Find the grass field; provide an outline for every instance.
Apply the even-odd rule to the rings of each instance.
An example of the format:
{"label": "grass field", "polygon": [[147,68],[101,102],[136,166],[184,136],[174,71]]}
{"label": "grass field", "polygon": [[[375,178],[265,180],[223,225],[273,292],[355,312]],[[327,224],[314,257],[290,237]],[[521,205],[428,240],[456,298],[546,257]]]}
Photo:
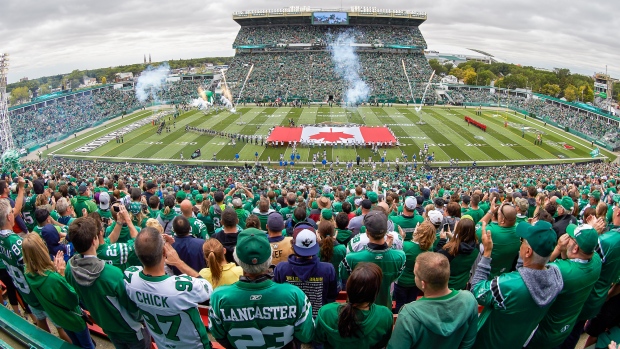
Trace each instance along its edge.
{"label": "grass field", "polygon": [[[589,154],[593,148],[590,143],[570,134],[531,118],[509,111],[488,109],[483,111],[482,116],[475,116],[474,109],[433,107],[424,107],[420,113],[411,107],[397,106],[393,107],[361,107],[356,109],[330,108],[326,107],[292,108],[242,107],[234,115],[227,111],[214,115],[205,115],[200,111],[194,110],[181,114],[176,120],[176,127],[169,133],[156,134],[157,126],[145,125],[125,135],[123,144],[118,144],[113,140],[88,153],[74,152],[77,148],[107,134],[151,115],[152,111],[140,111],[86,132],[76,138],[70,138],[46,151],[44,155],[78,159],[97,159],[103,161],[118,161],[160,163],[181,163],[180,152],[184,155],[184,164],[217,165],[210,160],[215,152],[219,164],[233,164],[236,152],[240,155],[239,163],[253,163],[255,151],[260,154],[259,160],[265,164],[269,156],[274,165],[282,152],[288,160],[292,149],[266,147],[239,142],[235,147],[228,145],[225,138],[202,135],[185,131],[185,125],[228,132],[252,135],[266,135],[271,126],[288,126],[288,118],[293,118],[298,125],[325,122],[347,122],[359,124],[388,126],[399,140],[401,146],[388,149],[386,161],[394,161],[403,151],[410,157],[419,152],[425,142],[429,144],[429,151],[435,153],[435,166],[446,166],[451,158],[458,158],[461,166],[469,166],[475,160],[480,165],[514,165],[538,163],[582,162],[592,160]],[[355,160],[357,153],[365,160],[372,155],[371,149],[335,148],[327,147],[327,159],[335,161],[337,156],[343,165],[348,160]],[[323,152],[323,148],[297,148],[301,156],[299,165],[306,165],[312,161],[312,153]],[[487,133],[464,122],[465,115],[487,125]],[[537,132],[543,132],[543,145],[534,145]],[[188,159],[195,149],[201,149],[202,156],[194,160]],[[615,155],[601,149],[601,156],[613,160]],[[509,124],[508,128],[504,128],[505,117]],[[522,139],[522,126],[527,130]],[[374,156],[373,161],[379,161],[380,156]]]}

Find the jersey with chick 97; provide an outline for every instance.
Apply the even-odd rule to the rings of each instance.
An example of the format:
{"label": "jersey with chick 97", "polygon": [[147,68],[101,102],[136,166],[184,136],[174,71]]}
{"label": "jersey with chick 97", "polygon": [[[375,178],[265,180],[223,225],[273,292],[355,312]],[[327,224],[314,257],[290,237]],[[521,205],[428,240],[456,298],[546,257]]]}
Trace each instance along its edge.
{"label": "jersey with chick 97", "polygon": [[209,282],[201,278],[193,278],[187,275],[173,276],[164,275],[155,277],[144,274],[141,267],[130,267],[125,270],[126,290],[130,299],[138,306],[151,334],[159,348],[211,348],[205,326],[201,319],[197,305],[209,299],[213,290]]}

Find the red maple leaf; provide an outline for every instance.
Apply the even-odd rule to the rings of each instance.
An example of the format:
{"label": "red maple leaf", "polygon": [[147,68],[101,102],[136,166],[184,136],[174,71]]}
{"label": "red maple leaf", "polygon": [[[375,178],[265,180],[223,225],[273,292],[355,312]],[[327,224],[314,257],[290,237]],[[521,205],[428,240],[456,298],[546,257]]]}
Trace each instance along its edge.
{"label": "red maple leaf", "polygon": [[310,139],[317,140],[321,140],[321,139],[326,142],[334,142],[338,141],[342,139],[346,139],[355,138],[353,135],[342,132],[333,132],[331,127],[329,132],[320,132],[309,137]]}

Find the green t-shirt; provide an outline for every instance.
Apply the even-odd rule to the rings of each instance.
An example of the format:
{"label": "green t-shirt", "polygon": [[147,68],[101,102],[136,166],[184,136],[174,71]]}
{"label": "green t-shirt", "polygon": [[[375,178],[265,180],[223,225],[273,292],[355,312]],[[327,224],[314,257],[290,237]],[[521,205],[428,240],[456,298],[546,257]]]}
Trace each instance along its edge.
{"label": "green t-shirt", "polygon": [[405,240],[411,240],[413,237],[413,233],[417,225],[423,223],[424,218],[416,212],[411,216],[398,215],[396,216],[390,216],[389,219],[394,222],[395,226],[395,231],[399,232],[397,226],[401,227],[405,234]]}
{"label": "green t-shirt", "polygon": [[338,330],[338,321],[340,312],[344,305],[339,303],[331,303],[325,305],[319,310],[316,322],[315,341],[322,343],[325,349],[359,349],[382,348],[386,346],[392,332],[393,322],[393,316],[391,310],[386,307],[375,304],[371,304],[368,310],[357,310],[356,317],[360,326],[359,336],[345,338],[341,337]]}
{"label": "green t-shirt", "polygon": [[479,207],[480,208],[476,209],[471,208],[465,212],[466,215],[470,215],[474,221],[475,224],[479,224],[477,223],[484,217],[485,213],[486,212]]}
{"label": "green t-shirt", "polygon": [[414,274],[413,273],[414,268],[416,259],[419,254],[432,250],[432,245],[429,250],[422,250],[417,242],[414,242],[406,239],[403,243],[403,252],[405,253],[406,257],[405,267],[402,273],[396,282],[399,286],[406,287],[411,287],[415,286]]}
{"label": "green t-shirt", "polygon": [[357,252],[353,252],[346,255],[339,267],[340,280],[347,280],[351,273],[359,263],[370,262],[378,265],[383,270],[383,277],[381,287],[376,299],[376,304],[383,305],[390,308],[392,307],[392,299],[390,291],[391,284],[400,277],[405,267],[406,259],[405,251],[395,250],[391,248],[373,250],[367,247]]}
{"label": "green t-shirt", "polygon": [[[490,279],[503,273],[510,272],[518,256],[520,245],[520,240],[516,233],[516,226],[508,227],[500,227],[496,222],[492,222],[487,225],[487,230],[490,230],[493,240],[491,271],[489,278]],[[477,227],[476,234],[478,238],[478,241],[482,241],[481,236],[481,227]]]}
{"label": "green t-shirt", "polygon": [[577,320],[585,320],[590,319],[598,314],[607,297],[607,295],[612,283],[616,282],[620,273],[620,230],[611,230],[599,236],[599,243],[595,250],[601,259],[602,263],[600,275],[596,283],[584,305],[580,314]]}
{"label": "green t-shirt", "polygon": [[557,260],[552,263],[559,268],[562,275],[564,286],[562,290],[545,316],[541,321],[533,337],[529,343],[527,348],[554,348],[560,345],[567,337],[571,332],[576,322],[583,305],[587,299],[600,275],[601,265],[600,257],[595,253],[590,261],[584,263],[578,260]]}

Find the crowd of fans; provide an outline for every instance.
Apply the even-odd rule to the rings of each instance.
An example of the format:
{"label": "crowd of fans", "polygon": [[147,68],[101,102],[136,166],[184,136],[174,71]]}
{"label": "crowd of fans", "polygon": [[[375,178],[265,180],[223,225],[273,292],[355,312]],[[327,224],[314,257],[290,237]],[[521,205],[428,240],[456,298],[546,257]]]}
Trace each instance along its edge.
{"label": "crowd of fans", "polygon": [[[345,80],[336,69],[328,51],[305,51],[297,52],[237,53],[230,65],[227,74],[227,81],[236,87],[232,90],[237,98],[251,65],[255,66],[243,91],[242,100],[255,101],[301,98],[319,102],[326,102],[331,95],[335,101],[340,101],[348,86]],[[412,52],[358,52],[360,63],[360,77],[368,86],[370,90],[369,102],[379,99],[397,99],[405,103],[412,103],[408,82],[402,67],[403,59],[408,72],[414,97],[417,101],[421,100],[432,72],[430,66],[422,53]],[[433,87],[429,87],[425,97],[425,103],[434,103],[436,98]]]}
{"label": "crowd of fans", "polygon": [[[11,129],[16,147],[21,148],[45,144],[62,136],[71,135],[76,131],[96,124],[111,117],[116,116],[147,105],[152,102],[154,98],[150,98],[144,103],[140,103],[136,97],[134,90],[116,89],[109,88],[82,95],[68,95],[65,100],[48,101],[48,106],[39,108],[32,106],[22,109],[16,109],[10,112]],[[200,79],[191,81],[178,81],[167,84],[156,95],[158,101],[164,101],[187,107],[191,104],[192,100],[199,97],[197,92],[198,86],[206,83]]]}
{"label": "crowd of fans", "polygon": [[524,110],[529,113],[534,113],[537,117],[553,121],[561,126],[565,126],[582,133],[593,138],[602,140],[614,147],[620,146],[619,132],[619,128],[607,123],[604,118],[597,119],[593,114],[588,115],[586,111],[548,100],[539,98],[527,98],[519,95],[502,93],[501,94],[493,93],[488,89],[475,89],[469,90],[463,89],[447,91],[456,104],[469,103],[494,104],[500,103],[503,106],[507,106]]}
{"label": "crowd of fans", "polygon": [[380,26],[357,25],[353,26],[328,26],[296,25],[276,26],[256,26],[252,27],[242,26],[234,42],[233,47],[248,45],[308,44],[326,44],[332,42],[341,34],[345,33],[355,44],[392,45],[405,45],[426,48],[426,43],[418,27]]}
{"label": "crowd of fans", "polygon": [[[86,309],[116,348],[148,347],[152,338],[159,347],[210,347],[208,333],[225,348],[245,348],[244,336],[251,332],[254,347],[300,347],[303,342],[314,347],[463,348],[574,348],[584,328],[599,349],[620,338],[617,280],[620,276],[620,168],[617,164],[597,163],[546,166],[440,169],[400,174],[359,169],[324,171],[223,168],[180,167],[172,165],[120,164],[54,159],[22,162],[23,170],[2,175],[0,182],[0,218],[1,276],[12,311],[27,313],[40,328],[49,331],[47,319],[56,327],[61,338],[83,348],[94,348],[83,314]],[[210,307],[208,331],[200,318],[199,307]],[[17,301],[16,290],[28,306],[22,310]]]}

